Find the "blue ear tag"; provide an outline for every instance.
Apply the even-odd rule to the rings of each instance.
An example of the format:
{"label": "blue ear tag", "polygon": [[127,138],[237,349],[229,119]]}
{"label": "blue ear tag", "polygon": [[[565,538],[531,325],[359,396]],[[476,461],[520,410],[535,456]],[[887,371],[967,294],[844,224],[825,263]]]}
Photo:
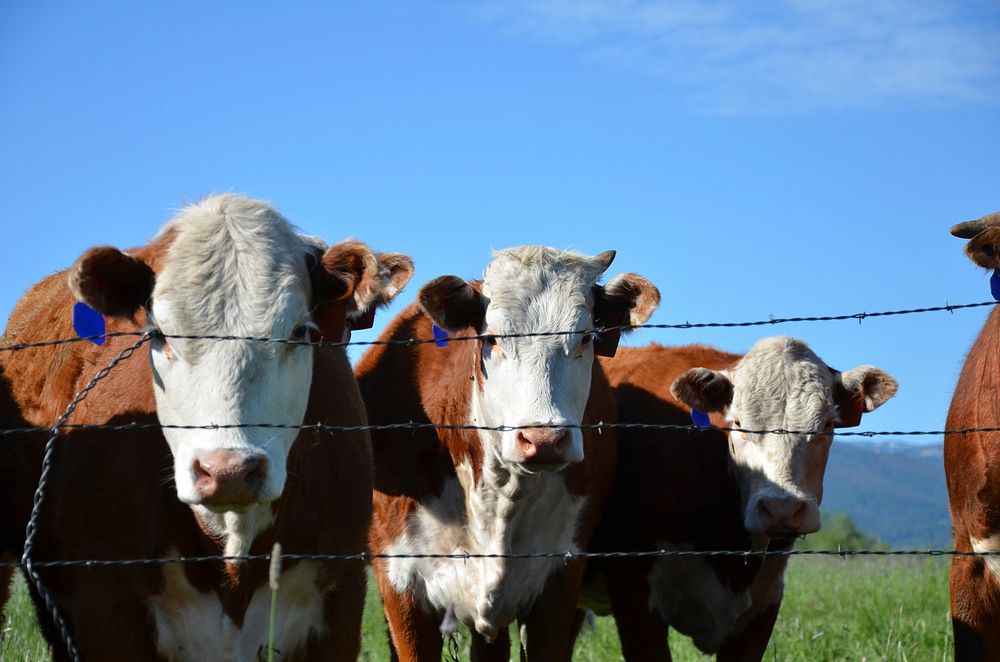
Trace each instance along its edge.
{"label": "blue ear tag", "polygon": [[994,270],[990,279],[990,283],[991,293],[994,299],[1000,301],[1000,271]]}
{"label": "blue ear tag", "polygon": [[711,429],[712,425],[708,414],[692,408],[691,413],[691,419],[694,425],[703,430]]}
{"label": "blue ear tag", "polygon": [[79,337],[83,338],[90,337],[90,341],[98,345],[102,345],[105,340],[106,327],[104,318],[100,313],[82,302],[78,302],[74,304],[72,315],[72,321],[73,327]]}
{"label": "blue ear tag", "polygon": [[432,330],[436,346],[441,347],[446,347],[448,344],[448,333],[444,330],[435,324],[432,324]]}

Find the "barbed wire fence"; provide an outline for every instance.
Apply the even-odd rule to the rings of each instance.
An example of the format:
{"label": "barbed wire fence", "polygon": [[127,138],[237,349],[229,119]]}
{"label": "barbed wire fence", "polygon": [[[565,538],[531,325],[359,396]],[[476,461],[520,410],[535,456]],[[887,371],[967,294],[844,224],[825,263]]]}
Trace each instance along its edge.
{"label": "barbed wire fence", "polygon": [[[289,429],[331,432],[370,431],[464,430],[505,431],[529,428],[561,427],[588,430],[637,430],[740,431],[746,434],[825,435],[840,437],[913,436],[1000,432],[1000,427],[980,427],[945,430],[890,431],[809,431],[780,429],[758,430],[714,426],[627,422],[602,422],[589,424],[512,426],[446,425],[411,421],[390,424],[356,425],[250,423],[222,425],[191,425],[152,423],[86,424],[68,423],[75,410],[111,372],[157,334],[166,339],[261,342],[326,347],[393,345],[408,346],[505,338],[527,338],[593,334],[648,329],[744,328],[804,322],[858,321],[873,318],[964,310],[997,305],[996,300],[984,302],[838,315],[788,317],[749,321],[627,325],[601,327],[585,330],[565,330],[510,334],[480,334],[440,338],[419,338],[364,341],[322,341],[227,335],[166,335],[150,330],[106,333],[0,346],[0,353],[52,347],[119,337],[137,337],[136,341],[118,352],[73,398],[51,427],[0,428],[0,437],[25,434],[50,433],[45,444],[37,488],[34,494],[21,557],[18,562],[0,562],[0,569],[21,569],[40,597],[70,655],[75,660],[81,659],[69,628],[37,570],[45,568],[147,566],[196,563],[272,562],[272,554],[236,556],[214,555],[169,558],[36,560],[33,555],[42,511],[59,438],[68,430],[128,431],[154,429],[217,430],[243,428]],[[377,559],[438,559],[467,561],[478,559],[600,559],[698,557],[731,557],[756,558],[801,556],[868,557],[1000,557],[1000,553],[936,549],[918,550],[808,550],[788,549],[766,550],[683,550],[661,549],[629,552],[544,551],[501,554],[446,553],[436,554],[380,554],[363,551],[353,554],[281,554],[281,559],[305,561],[369,561]]]}

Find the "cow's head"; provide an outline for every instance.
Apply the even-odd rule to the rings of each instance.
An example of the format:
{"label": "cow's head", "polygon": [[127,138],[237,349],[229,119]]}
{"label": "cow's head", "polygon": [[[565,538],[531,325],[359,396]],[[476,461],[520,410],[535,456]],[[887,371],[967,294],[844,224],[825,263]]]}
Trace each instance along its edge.
{"label": "cow's head", "polygon": [[671,386],[672,395],[695,410],[723,413],[731,427],[746,430],[790,430],[796,434],[755,434],[737,431],[728,432],[730,452],[743,497],[745,527],[749,532],[782,539],[818,531],[820,524],[819,505],[822,498],[822,484],[832,436],[813,432],[831,432],[833,428],[857,425],[862,413],[874,410],[896,394],[897,383],[887,372],[865,365],[843,373],[830,368],[802,342],[785,336],[760,340],[732,369],[720,372],[697,367],[680,375]]}
{"label": "cow's head", "polygon": [[598,327],[644,324],[659,303],[659,291],[645,279],[635,274],[620,274],[603,286],[596,284],[615,256],[612,250],[593,257],[537,246],[524,246],[496,252],[481,281],[469,283],[455,276],[442,276],[425,285],[418,294],[421,307],[434,322],[452,334],[486,334],[487,338],[479,342],[472,393],[471,421],[484,426],[527,426],[527,429],[483,433],[484,452],[522,471],[554,470],[583,459],[583,438],[580,429],[570,427],[581,423],[588,398],[595,352],[612,354],[617,337],[613,332],[597,338],[585,333],[521,338],[504,335],[574,330],[583,332]]}
{"label": "cow's head", "polygon": [[960,223],[952,227],[950,231],[953,236],[969,240],[965,249],[967,256],[976,264],[982,267],[993,270],[1000,269],[1000,211],[983,217],[977,220]]}
{"label": "cow's head", "polygon": [[[105,315],[133,319],[144,306],[152,332],[151,361],[157,416],[164,425],[302,424],[312,381],[314,347],[308,344],[184,338],[180,336],[232,336],[301,341],[322,338],[339,342],[368,309],[386,302],[406,284],[413,270],[409,258],[394,254],[378,256],[360,242],[347,242],[326,249],[317,240],[297,235],[289,223],[265,203],[235,196],[216,196],[185,208],[165,227],[160,239],[169,237],[169,246],[153,267],[112,247],[94,248],[84,254],[70,270],[70,286],[78,298]],[[173,457],[176,490],[179,500],[217,513],[244,510],[280,497],[285,485],[287,458],[298,430],[247,427],[213,430],[163,429]]]}

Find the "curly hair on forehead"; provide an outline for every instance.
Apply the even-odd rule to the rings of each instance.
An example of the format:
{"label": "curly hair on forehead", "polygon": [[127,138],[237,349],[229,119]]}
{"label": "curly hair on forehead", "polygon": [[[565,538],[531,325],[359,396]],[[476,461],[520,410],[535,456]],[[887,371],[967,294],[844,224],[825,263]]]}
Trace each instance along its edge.
{"label": "curly hair on forehead", "polygon": [[[304,255],[305,245],[290,223],[264,202],[228,195],[210,197],[185,208],[163,229],[175,235],[162,271],[157,275],[153,298],[167,303],[170,311],[168,333],[191,335],[210,335],[221,331],[234,335],[270,335],[295,292],[304,292],[306,280]],[[187,350],[196,355],[201,351],[193,345]]]}
{"label": "curly hair on forehead", "polygon": [[525,245],[499,250],[493,252],[493,259],[484,272],[485,278],[516,276],[518,272],[524,269],[542,274],[573,274],[584,280],[590,280],[590,284],[594,284],[608,267],[613,254],[609,258],[606,252],[596,256],[588,256],[576,252],[535,245]]}
{"label": "curly hair on forehead", "polygon": [[[502,311],[495,321],[499,324],[498,332],[522,332],[528,330],[560,330],[587,326],[587,319],[593,306],[592,286],[597,282],[609,262],[606,256],[589,257],[577,253],[539,246],[521,246],[494,252],[494,258],[485,270],[483,292],[489,299],[490,311]],[[565,338],[552,338],[542,344],[564,342]]]}
{"label": "curly hair on forehead", "polygon": [[831,403],[832,376],[828,367],[802,340],[780,336],[763,339],[757,342],[733,369],[735,403],[744,418],[766,426],[772,423],[796,429],[812,429],[820,419],[824,418]]}

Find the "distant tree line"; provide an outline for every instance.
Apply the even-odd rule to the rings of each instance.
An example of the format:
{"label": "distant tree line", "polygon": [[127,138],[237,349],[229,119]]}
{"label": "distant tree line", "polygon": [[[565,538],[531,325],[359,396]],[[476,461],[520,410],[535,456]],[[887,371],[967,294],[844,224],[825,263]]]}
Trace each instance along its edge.
{"label": "distant tree line", "polygon": [[823,513],[821,530],[797,542],[796,549],[805,550],[890,550],[891,546],[859,529],[846,511],[831,513]]}

